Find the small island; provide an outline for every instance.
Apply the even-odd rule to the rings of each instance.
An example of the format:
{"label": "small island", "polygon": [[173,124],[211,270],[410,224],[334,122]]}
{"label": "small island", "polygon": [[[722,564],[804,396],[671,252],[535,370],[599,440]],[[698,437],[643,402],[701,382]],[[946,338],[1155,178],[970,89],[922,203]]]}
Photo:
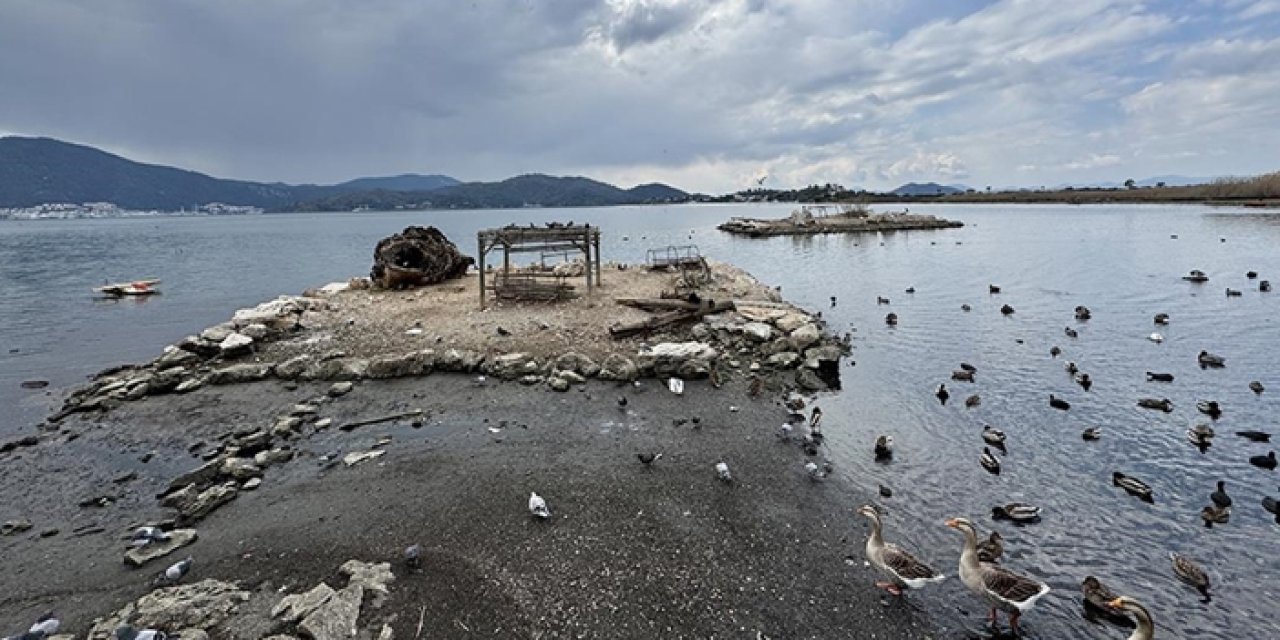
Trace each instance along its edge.
{"label": "small island", "polygon": [[762,219],[735,217],[718,226],[719,230],[751,237],[763,237],[785,235],[809,235],[833,233],[851,233],[954,228],[963,226],[962,222],[940,218],[932,215],[911,214],[906,211],[883,213],[875,213],[860,205],[803,205],[786,218],[776,219]]}

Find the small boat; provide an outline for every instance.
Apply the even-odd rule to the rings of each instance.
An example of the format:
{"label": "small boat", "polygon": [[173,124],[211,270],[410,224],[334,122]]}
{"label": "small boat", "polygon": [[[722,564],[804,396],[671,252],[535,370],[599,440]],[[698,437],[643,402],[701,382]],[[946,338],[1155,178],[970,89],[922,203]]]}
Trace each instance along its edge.
{"label": "small boat", "polygon": [[161,282],[159,279],[148,279],[122,283],[111,283],[92,289],[96,293],[112,297],[135,296],[143,296],[161,293],[153,287]]}
{"label": "small boat", "polygon": [[1202,270],[1191,270],[1187,276],[1183,276],[1182,279],[1190,282],[1194,282],[1198,283],[1207,282],[1209,278],[1207,276]]}

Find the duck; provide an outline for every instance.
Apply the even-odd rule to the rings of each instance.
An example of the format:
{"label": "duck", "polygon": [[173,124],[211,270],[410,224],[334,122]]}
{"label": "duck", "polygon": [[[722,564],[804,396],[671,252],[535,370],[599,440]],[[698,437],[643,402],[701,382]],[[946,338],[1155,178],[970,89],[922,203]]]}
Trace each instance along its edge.
{"label": "duck", "polygon": [[896,326],[898,323],[898,317],[896,313],[891,312],[886,315],[885,319],[885,323],[890,326]]}
{"label": "duck", "polygon": [[1247,279],[1256,279],[1258,275],[1257,271],[1250,270],[1245,273]]}
{"label": "duck", "polygon": [[944,406],[950,396],[949,392],[946,388],[944,382],[938,386],[935,395]]}
{"label": "duck", "polygon": [[1270,442],[1270,434],[1265,432],[1252,430],[1246,430],[1244,431],[1237,431],[1236,435],[1240,436],[1253,442]]}
{"label": "duck", "polygon": [[1100,439],[1102,435],[1102,428],[1095,426],[1085,428],[1082,432],[1082,438],[1086,441],[1095,441]]}
{"label": "duck", "polygon": [[1000,447],[1005,446],[1006,435],[1002,430],[994,428],[988,425],[985,425],[982,432],[982,439],[988,444]]}
{"label": "duck", "polygon": [[941,574],[897,545],[884,542],[882,535],[882,522],[880,512],[873,505],[863,505],[857,512],[871,520],[871,531],[864,548],[865,556],[870,564],[889,578],[890,582],[877,582],[876,586],[885,590],[894,595],[902,595],[904,589],[918,589],[945,579],[945,575]]}
{"label": "duck", "polygon": [[1157,332],[1153,332],[1146,338],[1150,341],[1158,344],[1163,342],[1165,339],[1163,335]]}
{"label": "duck", "polygon": [[1226,297],[1238,297],[1242,296],[1242,292],[1236,289],[1232,289],[1228,287],[1226,290]]}
{"label": "duck", "polygon": [[1277,522],[1280,522],[1280,502],[1275,498],[1268,496],[1264,496],[1262,500],[1262,505],[1265,510],[1275,516],[1276,516]]}
{"label": "duck", "polygon": [[974,372],[961,369],[953,371],[951,375],[951,379],[957,381],[974,382]]}
{"label": "duck", "polygon": [[1137,402],[1138,407],[1160,410],[1167,413],[1174,411],[1172,401],[1166,398],[1159,399],[1158,398],[1140,398]]}
{"label": "duck", "polygon": [[977,369],[976,366],[966,362],[959,363],[959,368],[964,371],[971,373],[976,373]]}
{"label": "duck", "polygon": [[989,284],[989,293],[994,294],[1001,293],[1001,287],[997,285],[993,284]]}
{"label": "duck", "polygon": [[905,293],[910,294],[914,294],[916,291],[914,287],[915,286],[911,286],[905,289]]}
{"label": "duck", "polygon": [[1015,313],[1015,309],[1011,305],[1003,304],[1000,310],[1003,315],[1011,315]]}
{"label": "duck", "polygon": [[893,496],[893,492],[891,488],[883,484],[878,484],[878,492],[881,497],[885,498],[889,498]]}
{"label": "duck", "polygon": [[999,461],[991,452],[989,448],[984,447],[982,455],[980,457],[980,464],[989,472],[995,475],[999,475],[1001,470],[1001,465]]}
{"label": "duck", "polygon": [[1210,353],[1204,350],[1198,353],[1198,362],[1203,367],[1221,367],[1225,366],[1225,359],[1221,356]]}
{"label": "duck", "polygon": [[1208,447],[1212,444],[1212,440],[1216,434],[1214,430],[1210,425],[1204,424],[1197,424],[1186,432],[1190,442],[1198,447],[1204,449]]}
{"label": "duck", "polygon": [[886,305],[890,304],[890,299],[882,296],[877,296],[877,305]]}
{"label": "duck", "polygon": [[1081,590],[1087,615],[1101,616],[1112,622],[1124,626],[1131,627],[1134,625],[1122,611],[1111,606],[1111,602],[1117,597],[1115,593],[1094,576],[1090,575],[1085,577],[1081,584]]}
{"label": "duck", "polygon": [[1049,400],[1049,405],[1050,407],[1062,410],[1070,410],[1070,403],[1057,397],[1050,393]]}
{"label": "duck", "polygon": [[1064,366],[1067,373],[1073,376],[1079,372],[1078,367],[1074,361],[1068,361]]}
{"label": "duck", "polygon": [[972,394],[966,398],[964,403],[966,407],[971,408],[979,406],[981,403],[981,398],[979,394]]}
{"label": "duck", "polygon": [[984,598],[991,606],[990,620],[997,623],[998,611],[1003,610],[1008,614],[1011,628],[1015,635],[1019,634],[1018,623],[1020,616],[1032,609],[1036,602],[1051,591],[1047,585],[1017,574],[993,563],[983,563],[978,559],[976,531],[971,522],[964,518],[953,518],[946,521],[946,526],[960,531],[965,537],[959,564],[959,573],[961,580],[970,590]]}
{"label": "duck", "polygon": [[1113,484],[1123,489],[1127,492],[1147,502],[1153,502],[1153,490],[1148,484],[1134,477],[1126,475],[1118,471],[1113,473]]}
{"label": "duck", "polygon": [[1159,313],[1154,316],[1154,323],[1158,325],[1166,325],[1169,323],[1170,317],[1167,313]]}
{"label": "duck", "polygon": [[662,452],[643,452],[635,454],[638,460],[647,467],[652,466],[655,462],[663,457]]}
{"label": "duck", "polygon": [[1166,373],[1146,371],[1147,381],[1169,382],[1174,382],[1174,375],[1170,373]]}
{"label": "duck", "polygon": [[1076,376],[1076,381],[1085,391],[1089,391],[1092,385],[1092,381],[1088,373],[1081,373]]}
{"label": "duck", "polygon": [[1072,338],[1078,338],[1078,332],[1074,329],[1070,327],[1064,327],[1064,333],[1067,337]]}
{"label": "duck", "polygon": [[1250,464],[1263,469],[1272,470],[1276,469],[1277,465],[1276,453],[1272,451],[1265,455],[1260,455],[1252,456],[1249,460]]}
{"label": "duck", "polygon": [[1002,535],[997,531],[992,531],[987,540],[979,542],[977,549],[979,562],[998,563],[1003,554],[1004,549]]}
{"label": "duck", "polygon": [[1187,556],[1171,552],[1170,556],[1174,573],[1183,582],[1197,589],[1205,598],[1206,603],[1211,597],[1208,591],[1211,585],[1207,573],[1195,562]]}
{"label": "duck", "polygon": [[1207,529],[1210,528],[1215,524],[1224,524],[1228,522],[1230,517],[1230,508],[1211,505],[1207,505],[1202,510],[1200,515]]}
{"label": "duck", "polygon": [[1222,413],[1222,411],[1218,402],[1209,400],[1197,402],[1197,409],[1202,413],[1216,419],[1220,417]]}
{"label": "duck", "polygon": [[1271,283],[1267,280],[1263,280],[1259,282],[1259,292],[1269,292],[1272,290]]}
{"label": "duck", "polygon": [[876,460],[884,460],[892,457],[894,441],[892,436],[887,435],[879,435],[875,441],[873,450]]}
{"label": "duck", "polygon": [[1254,380],[1248,384],[1249,389],[1256,394],[1260,394],[1264,392],[1264,388],[1260,381]]}
{"label": "duck", "polygon": [[1091,319],[1091,311],[1085,306],[1081,305],[1075,307],[1074,312],[1075,318],[1082,321]]}
{"label": "duck", "polygon": [[1021,524],[1033,523],[1040,521],[1041,508],[1037,506],[1025,503],[1010,503],[1000,506],[996,506],[992,508],[992,518],[998,520],[1009,520]]}
{"label": "duck", "polygon": [[1062,352],[1061,348],[1055,345],[1050,348],[1049,352],[1051,357],[1055,357],[1059,356]]}
{"label": "duck", "polygon": [[972,310],[972,308],[969,304],[965,303],[964,302],[961,306],[961,310],[965,312],[968,312]]}
{"label": "duck", "polygon": [[1121,596],[1107,603],[1113,608],[1132,613],[1137,621],[1137,627],[1127,640],[1152,640],[1154,636],[1154,625],[1152,617],[1146,608],[1139,602],[1129,597]]}

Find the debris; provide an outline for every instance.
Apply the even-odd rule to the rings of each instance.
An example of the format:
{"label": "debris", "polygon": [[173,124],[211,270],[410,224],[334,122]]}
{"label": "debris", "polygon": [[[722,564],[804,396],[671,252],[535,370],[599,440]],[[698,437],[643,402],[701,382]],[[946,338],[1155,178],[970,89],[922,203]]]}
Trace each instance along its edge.
{"label": "debris", "polygon": [[435,283],[463,276],[474,263],[474,259],[459,252],[456,246],[440,231],[434,227],[409,226],[400,233],[385,238],[378,243],[374,251],[374,264],[369,277],[382,288],[395,289]]}
{"label": "debris", "polygon": [[356,465],[366,461],[378,458],[385,454],[386,450],[369,450],[371,451],[352,452],[345,455],[342,459],[343,463],[348,467]]}
{"label": "debris", "polygon": [[414,417],[421,417],[424,412],[420,409],[414,409],[416,410],[370,419],[343,424],[338,428],[342,431],[351,431],[357,428],[361,427]]}

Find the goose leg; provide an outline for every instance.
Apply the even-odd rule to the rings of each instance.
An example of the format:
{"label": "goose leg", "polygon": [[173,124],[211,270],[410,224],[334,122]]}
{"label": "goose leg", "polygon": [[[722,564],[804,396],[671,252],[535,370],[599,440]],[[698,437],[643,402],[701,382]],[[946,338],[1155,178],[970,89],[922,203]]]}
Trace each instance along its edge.
{"label": "goose leg", "polygon": [[884,590],[895,596],[900,596],[902,593],[901,589],[894,584],[887,582],[879,581],[875,583],[876,587]]}
{"label": "goose leg", "polygon": [[988,619],[989,622],[993,627],[998,624],[998,615],[996,607],[992,607],[989,614]]}
{"label": "goose leg", "polygon": [[1012,632],[1015,637],[1020,636],[1020,632],[1018,624],[1018,621],[1020,617],[1020,612],[1015,612],[1010,614],[1010,623]]}

